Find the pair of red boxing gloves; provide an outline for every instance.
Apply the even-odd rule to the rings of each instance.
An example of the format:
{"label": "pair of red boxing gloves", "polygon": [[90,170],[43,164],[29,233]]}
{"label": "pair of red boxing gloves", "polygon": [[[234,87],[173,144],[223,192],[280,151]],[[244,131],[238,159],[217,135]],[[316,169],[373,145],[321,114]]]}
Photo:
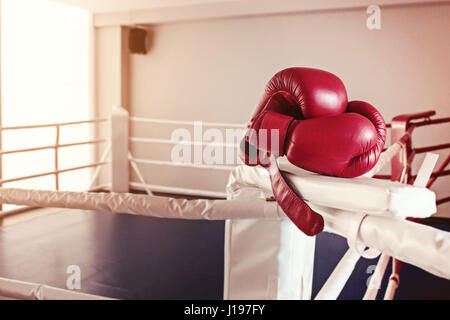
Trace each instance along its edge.
{"label": "pair of red boxing gloves", "polygon": [[349,178],[360,176],[371,170],[377,162],[383,149],[386,137],[386,127],[384,119],[378,111],[368,103],[360,101],[348,101],[347,93],[344,85],[340,79],[331,73],[311,68],[290,68],[277,73],[267,85],[264,96],[252,117],[245,137],[241,145],[241,157],[246,164],[252,166],[261,165],[269,171],[275,198],[283,211],[306,235],[313,236],[321,232],[324,227],[324,221],[321,215],[312,210],[290,187],[278,168],[277,157],[286,156],[290,163],[306,170],[325,175]]}

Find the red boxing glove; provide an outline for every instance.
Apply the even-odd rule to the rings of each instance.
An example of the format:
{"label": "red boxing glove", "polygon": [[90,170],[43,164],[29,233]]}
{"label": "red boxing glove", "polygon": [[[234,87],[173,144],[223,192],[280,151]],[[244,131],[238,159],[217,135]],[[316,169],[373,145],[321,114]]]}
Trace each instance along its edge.
{"label": "red boxing glove", "polygon": [[302,68],[290,68],[282,71],[273,77],[267,86],[266,93],[252,119],[247,136],[242,145],[242,157],[247,165],[262,165],[269,170],[275,197],[282,209],[295,224],[307,235],[315,235],[323,230],[323,218],[307,206],[291,189],[279,171],[276,157],[285,155],[292,164],[313,172],[341,177],[354,177],[362,175],[372,169],[378,160],[385,142],[386,132],[385,122],[377,110],[366,102],[356,101],[348,103],[346,90],[341,80],[332,74],[321,70]]}

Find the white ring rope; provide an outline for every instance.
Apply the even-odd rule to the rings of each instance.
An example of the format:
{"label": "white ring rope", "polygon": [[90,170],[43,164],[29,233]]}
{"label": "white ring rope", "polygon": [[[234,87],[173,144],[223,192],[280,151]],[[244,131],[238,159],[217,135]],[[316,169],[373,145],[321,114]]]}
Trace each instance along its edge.
{"label": "white ring rope", "polygon": [[189,121],[171,120],[157,119],[137,117],[129,117],[130,121],[136,122],[147,123],[159,124],[174,125],[195,126],[196,124],[200,124],[205,127],[213,127],[234,128],[241,128],[243,129],[247,127],[247,124],[225,123],[206,122],[200,121]]}
{"label": "white ring rope", "polygon": [[113,300],[110,298],[104,297],[73,291],[52,287],[46,285],[26,282],[10,279],[0,278],[0,297],[6,297],[14,299],[29,300]]}
{"label": "white ring rope", "polygon": [[209,220],[244,219],[262,219],[267,218],[272,219],[285,218],[284,214],[278,207],[276,202],[268,202],[263,199],[241,200],[206,200],[202,199],[194,200],[178,199],[145,195],[114,193],[96,193],[32,190],[8,188],[0,188],[0,203],[20,205],[35,207],[47,207],[102,211],[116,213],[124,213],[154,217],[163,218],[198,220],[204,219]]}

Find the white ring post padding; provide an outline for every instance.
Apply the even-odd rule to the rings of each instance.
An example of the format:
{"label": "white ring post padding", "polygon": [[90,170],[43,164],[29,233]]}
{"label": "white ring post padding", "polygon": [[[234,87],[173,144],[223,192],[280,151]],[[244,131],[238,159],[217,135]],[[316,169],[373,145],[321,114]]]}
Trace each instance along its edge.
{"label": "white ring post padding", "polygon": [[[363,221],[360,227],[359,238],[362,243],[368,247],[375,249],[402,261],[415,265],[437,276],[450,279],[450,233],[427,226],[404,220],[381,216],[372,216],[368,215]],[[325,230],[342,236],[348,238],[353,231],[349,222],[355,219],[360,219],[360,214],[316,205],[309,203],[312,209],[320,213],[325,218]]]}
{"label": "white ring post padding", "polygon": [[[363,212],[369,215],[378,215],[402,218],[410,217],[421,218],[425,218],[429,217],[436,212],[436,194],[428,189],[406,185],[396,182],[365,177],[359,177],[351,179],[325,176],[305,171],[290,165],[282,164],[281,169],[285,171],[284,175],[292,187],[294,191],[307,201],[316,204],[327,207],[337,208],[348,211],[359,212]],[[264,188],[266,188],[266,184],[271,182],[264,182]]]}
{"label": "white ring post padding", "polygon": [[[349,179],[325,176],[305,171],[290,164],[283,157],[280,161],[280,166],[284,176],[294,191],[306,201],[326,207],[355,212],[363,212],[369,215],[376,215],[403,218],[410,217],[425,218],[429,217],[436,212],[436,197],[435,193],[425,188],[420,188],[395,182],[363,177]],[[229,194],[237,194],[241,191],[251,188],[263,190],[268,198],[273,196],[270,180],[264,168],[256,167],[238,166],[231,173],[231,183],[226,187]]]}
{"label": "white ring post padding", "polygon": [[[311,300],[312,278],[314,259],[315,238],[306,236],[288,219],[271,221],[258,219],[249,219],[241,220],[231,219],[226,221],[224,253],[224,300],[271,300],[275,299],[288,300]],[[231,174],[227,186],[227,196],[229,200],[240,199],[260,199],[265,200],[267,195],[272,190],[263,190],[256,187],[250,187],[239,184],[241,180],[239,173],[245,173],[242,167]]]}
{"label": "white ring post padding", "polygon": [[263,199],[209,200],[200,199],[196,200],[176,199],[172,198],[130,194],[114,193],[94,193],[53,191],[0,188],[0,203],[30,206],[35,207],[47,207],[102,211],[116,213],[124,213],[163,218],[198,220],[255,219],[278,219],[286,217],[275,201],[267,201]]}
{"label": "white ring post padding", "polygon": [[23,300],[115,300],[110,298],[87,294],[48,286],[40,284],[31,283],[9,279],[0,278],[0,297],[4,297]]}
{"label": "white ring post padding", "polygon": [[[314,266],[314,259],[316,238],[307,236],[301,231],[289,220],[285,218],[280,224],[278,239],[279,244],[277,264],[278,268],[277,272],[278,276],[277,297],[278,300],[311,300],[312,294]],[[261,253],[257,252],[253,257],[260,262]],[[274,248],[274,244],[267,247],[267,253]],[[261,235],[254,234],[255,243]],[[245,239],[241,245],[245,246]],[[252,260],[249,256],[246,260]],[[248,269],[248,274],[252,271]]]}

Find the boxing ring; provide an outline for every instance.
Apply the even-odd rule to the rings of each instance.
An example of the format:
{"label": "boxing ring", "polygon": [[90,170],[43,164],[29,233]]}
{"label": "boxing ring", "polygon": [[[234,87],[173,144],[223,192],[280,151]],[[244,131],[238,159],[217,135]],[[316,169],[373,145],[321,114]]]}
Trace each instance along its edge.
{"label": "boxing ring", "polygon": [[[114,110],[110,118],[111,139],[98,139],[65,145],[59,144],[59,129],[67,124],[44,125],[57,130],[56,144],[39,148],[5,151],[0,154],[28,152],[34,150],[55,149],[55,171],[0,181],[3,186],[8,183],[43,176],[55,176],[56,191],[30,190],[0,187],[0,203],[32,207],[47,207],[89,210],[163,218],[191,220],[226,220],[225,239],[224,299],[311,299],[312,266],[314,261],[314,238],[306,237],[289,221],[273,199],[268,175],[263,169],[241,166],[208,165],[185,163],[180,164],[132,157],[130,143],[175,143],[169,140],[129,137],[129,123],[138,122],[148,124],[169,122],[161,120],[130,117],[124,109],[119,107]],[[375,299],[381,277],[391,256],[395,260],[393,273],[385,298],[393,298],[398,281],[401,262],[409,263],[441,278],[450,279],[450,233],[419,223],[436,212],[436,205],[448,202],[450,198],[436,199],[435,194],[428,189],[436,179],[450,173],[446,168],[450,160],[448,156],[437,171],[433,172],[437,157],[429,153],[416,176],[411,173],[411,165],[414,155],[449,148],[449,144],[413,149],[411,141],[412,130],[419,127],[450,122],[450,118],[430,119],[432,112],[422,114],[395,117],[391,125],[391,146],[384,151],[377,166],[365,176],[353,179],[327,177],[304,171],[291,165],[282,159],[280,165],[288,181],[302,198],[325,218],[325,231],[347,238],[349,248],[315,299],[336,299],[352,273],[359,259],[381,256],[364,299]],[[145,164],[176,166],[187,166],[229,172],[230,176],[226,192],[166,187],[147,183],[138,167]],[[103,299],[103,297],[9,279],[0,279],[0,296],[16,299]],[[58,165],[58,149],[83,144],[106,144],[105,151],[97,163],[61,170]],[[109,193],[59,191],[59,174],[93,167],[91,190],[111,188]],[[110,166],[111,184],[95,186],[101,167]],[[181,194],[200,197],[193,200],[159,196],[153,193]],[[391,164],[392,176],[377,176],[381,169]],[[209,126],[245,128],[241,125],[210,123]],[[147,195],[127,193],[132,187],[147,191]],[[75,125],[83,123],[98,124],[109,119],[95,120],[69,123]],[[33,129],[44,126],[1,128],[7,130]],[[14,211],[1,213],[0,218],[18,213]],[[130,168],[139,181],[130,181]],[[179,122],[180,125],[193,125],[193,122]],[[261,235],[271,235],[262,239]]]}

